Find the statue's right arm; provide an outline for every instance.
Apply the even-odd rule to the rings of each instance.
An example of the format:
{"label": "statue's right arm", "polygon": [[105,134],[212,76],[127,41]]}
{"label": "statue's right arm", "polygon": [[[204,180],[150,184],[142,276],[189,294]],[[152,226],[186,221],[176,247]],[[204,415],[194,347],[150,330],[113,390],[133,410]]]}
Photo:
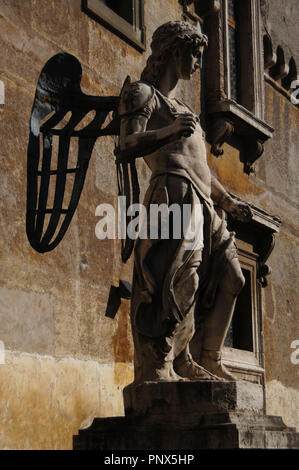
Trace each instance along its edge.
{"label": "statue's right arm", "polygon": [[179,115],[171,124],[152,130],[147,130],[147,124],[154,109],[154,102],[153,89],[148,85],[140,82],[130,85],[133,90],[126,92],[125,97],[121,97],[121,110],[120,115],[121,119],[120,134],[120,151],[123,158],[135,158],[147,155],[157,150],[164,145],[174,140],[178,139],[183,135],[187,136],[194,132],[196,124],[194,116],[188,113]]}

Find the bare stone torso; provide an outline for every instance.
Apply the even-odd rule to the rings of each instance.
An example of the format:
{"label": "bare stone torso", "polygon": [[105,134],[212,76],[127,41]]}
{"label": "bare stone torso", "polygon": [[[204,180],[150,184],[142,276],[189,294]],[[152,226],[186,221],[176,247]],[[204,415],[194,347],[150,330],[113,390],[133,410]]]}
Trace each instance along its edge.
{"label": "bare stone torso", "polygon": [[[211,190],[211,176],[206,157],[206,149],[202,134],[202,130],[199,122],[197,122],[196,128],[193,134],[188,137],[182,137],[161,147],[160,149],[144,158],[152,173],[152,177],[161,174],[175,174],[186,178],[190,180],[204,199],[210,200]],[[155,109],[148,123],[147,129],[152,130],[161,126],[161,120],[165,126],[172,123],[175,118],[166,102],[160,98],[159,94],[156,94],[156,104]],[[190,109],[186,106],[172,99],[171,103],[177,113],[190,113]]]}

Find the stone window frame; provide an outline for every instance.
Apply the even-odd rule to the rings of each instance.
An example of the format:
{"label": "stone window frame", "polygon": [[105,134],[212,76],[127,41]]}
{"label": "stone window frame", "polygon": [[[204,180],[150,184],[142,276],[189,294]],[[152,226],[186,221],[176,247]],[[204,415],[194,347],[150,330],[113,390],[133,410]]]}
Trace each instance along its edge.
{"label": "stone window frame", "polygon": [[[252,220],[248,223],[239,222],[227,216],[228,228],[236,232],[236,242],[238,250],[238,255],[241,267],[249,270],[251,274],[251,300],[252,322],[252,333],[253,351],[249,351],[235,348],[224,347],[223,354],[223,358],[224,364],[242,379],[249,380],[253,382],[264,384],[265,370],[264,358],[263,329],[262,288],[267,287],[267,278],[271,273],[271,269],[266,263],[274,247],[275,241],[275,235],[279,232],[281,223],[280,219],[251,204],[250,204],[253,215]],[[239,199],[236,195],[230,194],[235,198]]]}
{"label": "stone window frame", "polygon": [[[238,78],[240,91],[237,103],[252,113],[256,118],[263,119],[264,108],[263,97],[263,75],[261,63],[262,52],[261,41],[261,35],[257,33],[260,28],[259,13],[258,15],[259,8],[258,1],[254,0],[235,0],[236,10],[236,30],[238,46],[237,58],[238,64],[239,74]],[[230,86],[229,34],[229,22],[228,4],[229,0],[222,0],[221,6],[222,10],[221,12],[223,25],[223,46],[224,50],[223,54],[224,62],[224,90],[228,99],[231,99]]]}
{"label": "stone window frame", "polygon": [[252,313],[251,323],[252,327],[252,351],[224,346],[223,351],[223,358],[224,364],[230,368],[235,373],[241,376],[241,378],[251,378],[252,381],[262,383],[264,374],[263,352],[262,331],[262,323],[261,300],[260,286],[257,278],[258,266],[258,254],[253,251],[253,246],[237,238],[236,241],[241,268],[248,270],[250,274],[251,311]]}
{"label": "stone window frame", "polygon": [[[243,92],[243,104],[238,103],[230,98],[225,85],[229,82],[228,52],[227,0],[179,0],[183,7],[183,17],[194,22],[200,22],[203,30],[209,39],[209,46],[205,54],[205,101],[207,129],[207,139],[211,145],[211,153],[217,157],[223,154],[222,146],[226,142],[233,145],[235,140],[241,141],[240,159],[244,166],[244,172],[248,174],[254,171],[254,163],[262,155],[264,142],[273,136],[274,129],[264,121],[264,76],[263,53],[262,24],[259,0],[238,0],[243,12],[239,16],[242,20],[240,43],[246,43],[247,51],[244,57],[244,48],[240,51],[241,57],[241,75],[246,78],[241,85]],[[250,73],[250,80],[247,79]]]}
{"label": "stone window frame", "polygon": [[82,0],[82,11],[95,20],[99,22],[141,52],[146,51],[146,32],[144,22],[144,0],[133,0],[134,8],[134,24],[132,25],[99,0]]}

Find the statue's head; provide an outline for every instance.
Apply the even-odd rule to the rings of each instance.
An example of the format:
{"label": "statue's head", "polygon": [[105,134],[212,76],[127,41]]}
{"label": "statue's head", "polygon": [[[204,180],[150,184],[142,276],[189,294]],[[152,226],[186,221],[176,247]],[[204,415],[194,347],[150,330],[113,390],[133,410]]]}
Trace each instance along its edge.
{"label": "statue's head", "polygon": [[[182,21],[171,21],[162,25],[154,32],[151,45],[152,53],[147,60],[147,64],[140,78],[157,86],[170,60],[175,57],[175,54],[183,60],[187,60],[190,55],[196,58],[196,66],[192,72],[197,68],[201,66],[201,56],[204,48],[207,47],[208,41],[207,37],[202,33],[199,25],[194,25],[188,22]],[[182,76],[181,78],[186,78]]]}

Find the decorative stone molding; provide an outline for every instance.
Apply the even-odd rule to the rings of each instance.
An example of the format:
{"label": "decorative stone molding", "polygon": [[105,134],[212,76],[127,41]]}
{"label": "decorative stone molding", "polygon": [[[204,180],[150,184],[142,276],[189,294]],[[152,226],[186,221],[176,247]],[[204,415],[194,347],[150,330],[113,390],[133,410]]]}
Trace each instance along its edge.
{"label": "decorative stone molding", "polygon": [[299,79],[299,75],[297,71],[297,66],[295,61],[293,57],[287,58],[284,50],[279,44],[275,51],[272,40],[269,34],[265,33],[263,38],[264,52],[264,65],[265,79],[269,82],[274,81],[287,92],[290,100],[291,86],[292,82]]}
{"label": "decorative stone molding", "polygon": [[288,75],[289,71],[289,67],[286,63],[284,53],[281,47],[279,46],[278,45],[276,57],[277,57],[276,63],[270,68],[270,75],[275,79],[273,80],[278,80],[284,78]]}
{"label": "decorative stone molding", "polygon": [[217,118],[215,114],[215,119],[211,120],[209,132],[211,139],[212,145],[211,150],[212,154],[218,157],[224,153],[222,146],[226,141],[230,138],[234,131],[234,126],[233,122],[223,118],[224,117]]}
{"label": "decorative stone molding", "polygon": [[297,70],[297,66],[294,58],[291,54],[287,47],[284,46],[277,41],[274,42],[269,30],[268,20],[269,8],[269,4],[267,0],[261,0],[261,13],[263,24],[263,45],[264,67],[264,73],[266,81],[274,85],[276,89],[290,99],[292,90],[293,90],[291,86],[294,81],[299,80],[299,76]]}
{"label": "decorative stone molding", "polygon": [[282,79],[282,85],[284,89],[288,91],[292,89],[291,86],[293,81],[297,80],[299,79],[299,75],[297,71],[297,67],[294,59],[292,56],[289,62],[289,71],[287,76]]}
{"label": "decorative stone molding", "polygon": [[244,165],[244,172],[248,174],[253,171],[253,163],[263,154],[263,145],[266,140],[272,137],[274,129],[263,121],[252,115],[252,113],[242,106],[231,100],[226,99],[215,103],[209,107],[209,126],[208,133],[211,144],[211,152],[217,157],[223,154],[222,145],[230,139],[234,134],[241,138],[244,143],[244,150],[241,154],[240,158]]}
{"label": "decorative stone molding", "polygon": [[[250,241],[255,251],[258,255],[257,264],[257,279],[262,287],[267,287],[267,277],[271,272],[271,268],[266,264],[269,257],[273,250],[275,243],[275,235],[279,232],[281,224],[281,220],[277,217],[270,215],[265,211],[255,206],[250,204],[251,209],[253,216],[250,222],[245,224],[229,218],[228,222],[230,229],[236,231],[240,237],[244,234],[246,238],[250,237]],[[234,195],[231,195],[235,198],[240,199]]]}
{"label": "decorative stone molding", "polygon": [[263,39],[264,62],[264,69],[266,70],[274,66],[277,60],[277,55],[273,48],[273,46],[271,38],[269,34],[264,34]]}

